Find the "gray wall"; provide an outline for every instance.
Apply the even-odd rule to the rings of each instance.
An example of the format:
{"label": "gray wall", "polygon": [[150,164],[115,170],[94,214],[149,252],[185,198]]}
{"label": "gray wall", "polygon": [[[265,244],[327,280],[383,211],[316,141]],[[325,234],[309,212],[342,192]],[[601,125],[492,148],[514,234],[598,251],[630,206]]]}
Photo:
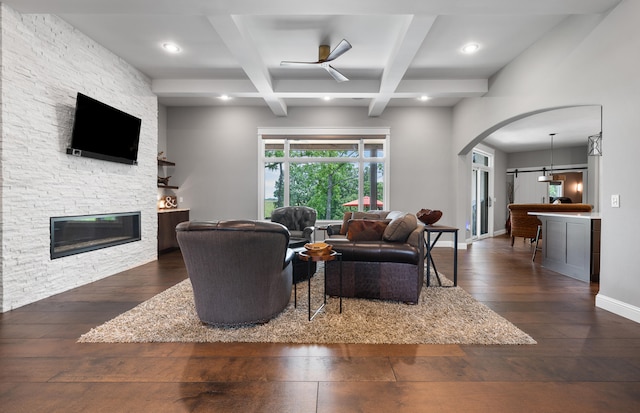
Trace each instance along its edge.
{"label": "gray wall", "polygon": [[[603,142],[604,152],[600,164],[600,184],[602,224],[602,244],[600,290],[596,300],[597,306],[640,322],[640,285],[637,274],[640,267],[640,256],[637,252],[634,232],[630,229],[640,227],[640,191],[620,177],[636,176],[637,155],[640,151],[640,140],[636,137],[640,126],[640,84],[637,73],[640,62],[639,50],[640,28],[636,19],[640,14],[640,2],[624,0],[605,17],[591,16],[571,17],[562,22],[553,32],[535,44],[492,79],[489,93],[485,97],[465,100],[454,108],[454,150],[461,154],[457,162],[456,187],[469,187],[467,175],[468,156],[462,156],[495,128],[526,114],[546,109],[574,105],[603,105]],[[456,225],[465,223],[465,207],[469,200],[458,196],[456,203]],[[620,194],[620,208],[611,208],[608,200],[612,194]]]}
{"label": "gray wall", "polygon": [[324,128],[349,128],[390,127],[390,208],[414,213],[423,208],[443,210],[442,224],[453,224],[452,185],[452,149],[450,140],[445,138],[451,135],[451,110],[447,108],[389,108],[378,118],[368,118],[367,108],[342,107],[336,108],[319,107],[291,108],[287,117],[275,117],[268,108],[252,107],[216,107],[204,108],[167,108],[167,156],[177,164],[171,182],[179,187],[178,196],[182,198],[181,208],[190,208],[192,219],[258,218],[258,142],[257,131],[259,127]]}
{"label": "gray wall", "polygon": [[505,180],[508,158],[507,154],[499,150],[495,150],[494,157],[494,207],[494,233],[500,234],[505,232],[505,225],[508,212],[507,186]]}
{"label": "gray wall", "polygon": [[[550,167],[550,150],[520,152],[508,154],[507,168],[535,168]],[[553,155],[554,168],[559,166],[576,165],[586,166],[588,161],[586,145],[584,146],[561,148],[554,148]]]}
{"label": "gray wall", "polygon": [[166,134],[167,128],[167,110],[166,106],[162,105],[158,105],[158,152],[165,152],[166,156],[167,146],[167,138]]}

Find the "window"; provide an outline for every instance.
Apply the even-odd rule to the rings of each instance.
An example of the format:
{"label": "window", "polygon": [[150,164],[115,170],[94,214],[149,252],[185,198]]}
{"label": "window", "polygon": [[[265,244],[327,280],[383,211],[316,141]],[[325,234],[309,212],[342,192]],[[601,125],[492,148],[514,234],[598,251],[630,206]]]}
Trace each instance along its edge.
{"label": "window", "polygon": [[268,220],[275,207],[300,205],[309,206],[317,210],[319,220],[340,220],[346,211],[381,209],[385,206],[388,187],[388,164],[387,143],[388,135],[326,135],[284,135],[260,134],[260,175],[261,201],[259,207],[260,216]]}
{"label": "window", "polygon": [[549,199],[551,202],[556,198],[563,197],[564,195],[564,182],[560,181],[554,181],[554,182],[548,184],[548,191]]}
{"label": "window", "polygon": [[473,151],[472,156],[472,162],[474,165],[490,167],[491,166],[489,162],[490,161],[490,157],[488,154],[484,154],[479,152]]}

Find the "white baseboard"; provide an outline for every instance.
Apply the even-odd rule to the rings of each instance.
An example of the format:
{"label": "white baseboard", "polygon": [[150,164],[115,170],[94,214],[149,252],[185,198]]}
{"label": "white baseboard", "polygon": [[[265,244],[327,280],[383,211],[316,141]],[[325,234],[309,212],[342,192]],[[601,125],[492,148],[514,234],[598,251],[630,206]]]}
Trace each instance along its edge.
{"label": "white baseboard", "polygon": [[596,307],[601,308],[608,311],[636,322],[640,324],[640,308],[623,302],[603,295],[599,293],[596,297],[595,303]]}
{"label": "white baseboard", "polygon": [[[439,242],[433,247],[436,248],[449,248],[453,249],[454,245],[454,242],[449,240],[445,240],[441,241],[437,241]],[[468,247],[468,243],[458,241],[458,250],[466,250]]]}
{"label": "white baseboard", "polygon": [[439,240],[433,248],[453,248],[454,243],[450,240]]}
{"label": "white baseboard", "polygon": [[494,231],[493,236],[498,236],[502,235],[507,234],[507,230],[506,229],[502,229],[500,230]]}

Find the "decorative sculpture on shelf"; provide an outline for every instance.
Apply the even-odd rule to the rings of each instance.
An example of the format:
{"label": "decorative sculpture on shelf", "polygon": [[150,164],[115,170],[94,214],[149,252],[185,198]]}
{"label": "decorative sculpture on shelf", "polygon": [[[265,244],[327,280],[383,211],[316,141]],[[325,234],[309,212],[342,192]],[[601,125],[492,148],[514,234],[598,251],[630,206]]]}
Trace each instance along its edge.
{"label": "decorative sculpture on shelf", "polygon": [[163,185],[167,186],[170,178],[171,178],[171,176],[163,177],[158,176],[158,178],[157,183]]}
{"label": "decorative sculpture on shelf", "polygon": [[427,225],[431,225],[438,221],[442,217],[443,213],[439,210],[422,209],[416,213],[417,218],[422,222]]}
{"label": "decorative sculpture on shelf", "polygon": [[158,160],[162,160],[166,161],[168,157],[164,156],[163,157],[164,151],[162,151],[158,153],[157,158]]}
{"label": "decorative sculpture on shelf", "polygon": [[177,197],[175,196],[169,195],[164,197],[164,208],[168,209],[177,208]]}

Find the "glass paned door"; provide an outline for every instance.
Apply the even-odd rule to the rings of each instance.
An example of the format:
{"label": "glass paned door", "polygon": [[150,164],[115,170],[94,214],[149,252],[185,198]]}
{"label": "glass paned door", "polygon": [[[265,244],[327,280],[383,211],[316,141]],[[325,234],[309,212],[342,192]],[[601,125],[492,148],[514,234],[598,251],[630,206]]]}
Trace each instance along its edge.
{"label": "glass paned door", "polygon": [[471,214],[471,233],[472,239],[480,239],[490,236],[490,215],[492,199],[490,193],[490,157],[474,153],[472,172]]}

